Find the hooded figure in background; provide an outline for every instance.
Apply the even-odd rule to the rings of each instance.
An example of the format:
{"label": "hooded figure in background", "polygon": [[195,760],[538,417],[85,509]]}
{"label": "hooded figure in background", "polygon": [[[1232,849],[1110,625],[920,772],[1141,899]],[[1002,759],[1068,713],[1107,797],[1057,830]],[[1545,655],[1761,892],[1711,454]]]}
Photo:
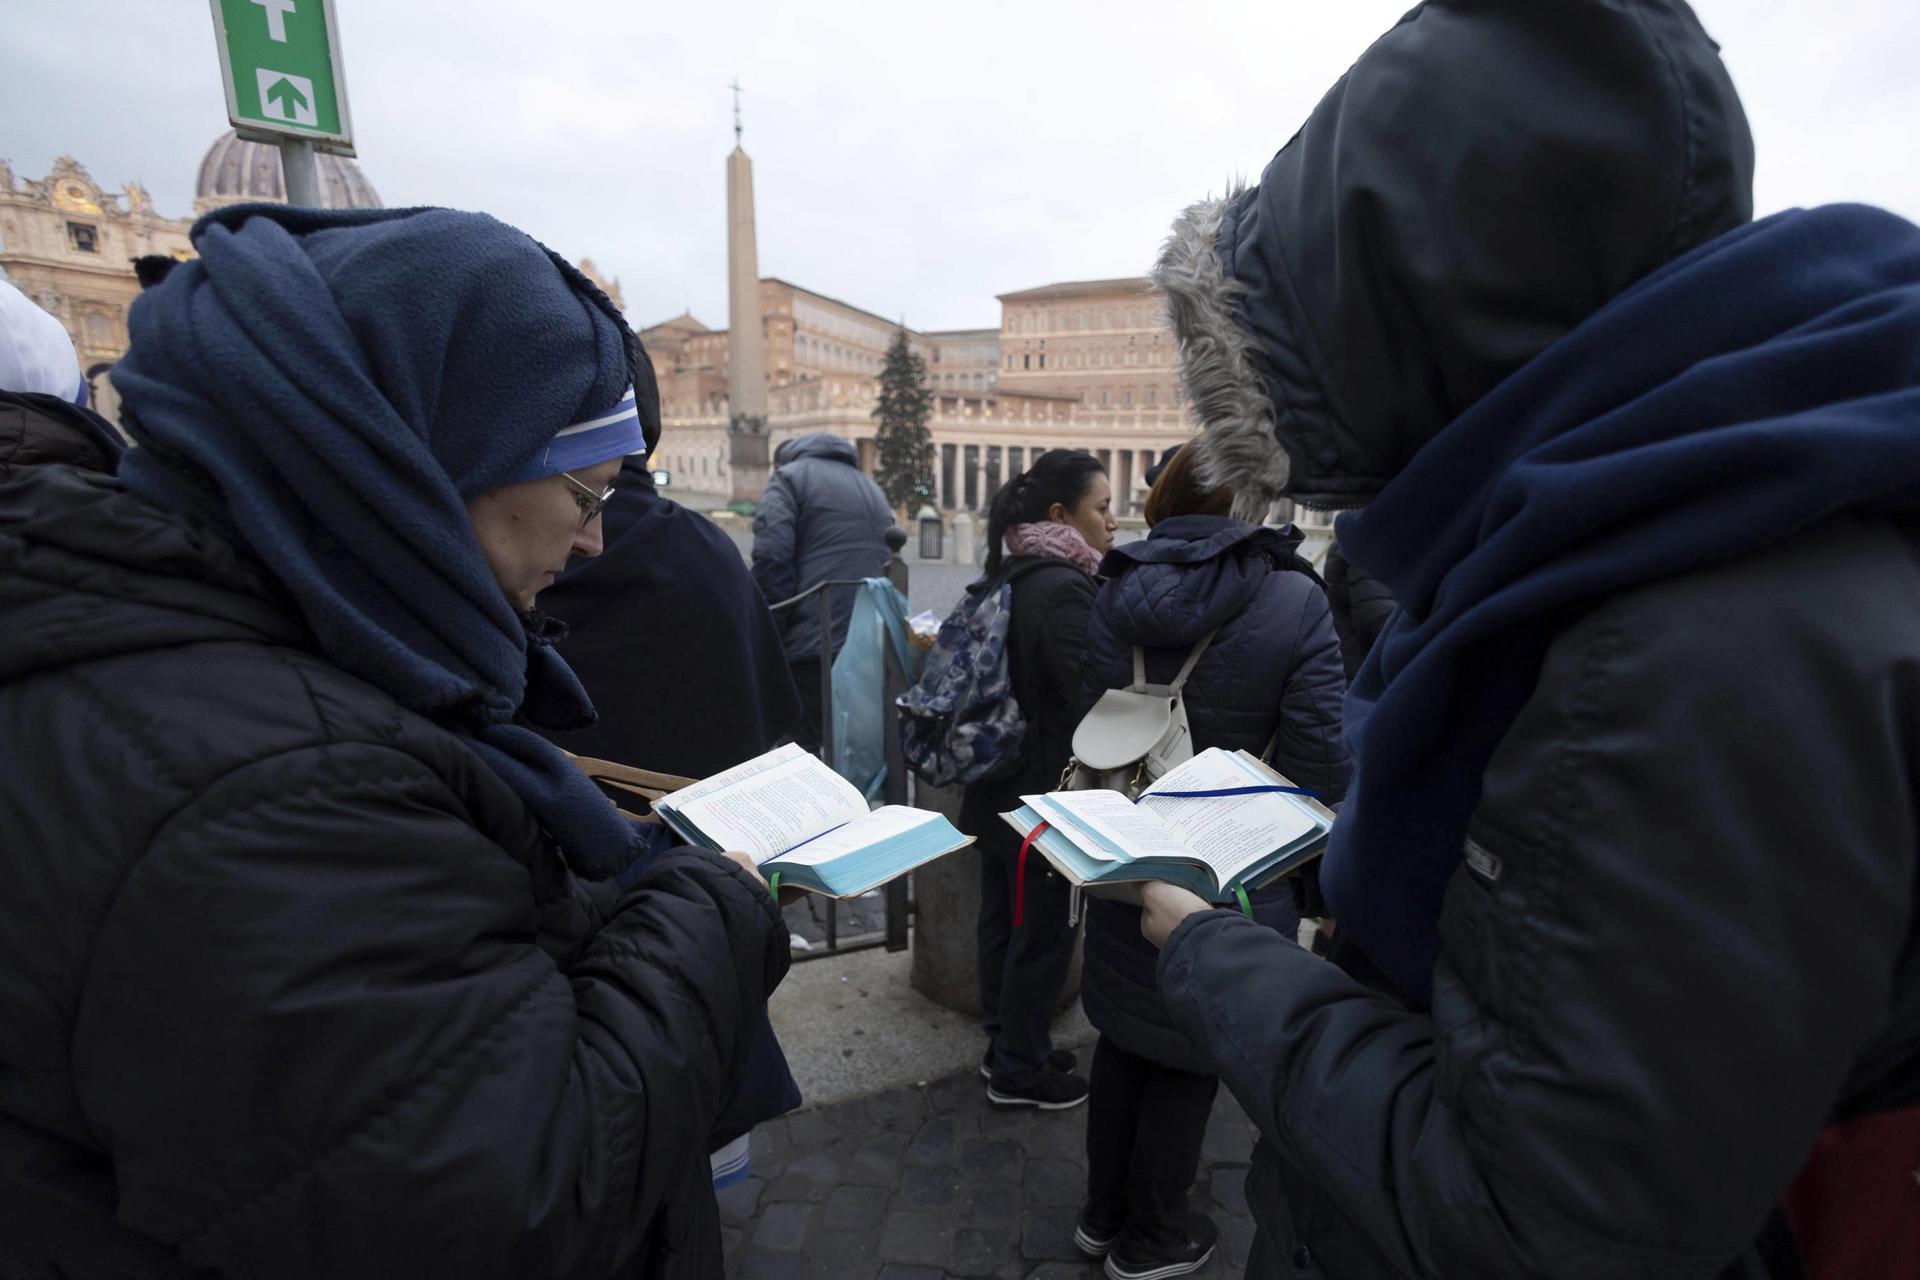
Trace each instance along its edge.
{"label": "hooded figure in background", "polygon": [[[890,556],[883,537],[895,518],[879,486],[859,468],[857,452],[849,439],[829,433],[814,433],[783,442],[775,454],[776,465],[755,515],[751,571],[768,605],[787,600],[822,582],[863,579],[881,574]],[[823,644],[835,656],[843,644],[854,606],[854,591],[832,588],[832,636],[822,637],[817,602],[810,599],[776,614],[785,653],[802,705],[795,741],[811,751],[821,747],[822,698],[820,660]]]}
{"label": "hooded figure in background", "polygon": [[741,860],[680,848],[647,855],[636,829],[531,726],[584,725],[593,711],[533,603],[570,555],[597,552],[606,487],[658,411],[648,361],[606,297],[527,235],[483,215],[441,210],[325,211],[242,204],[208,215],[192,231],[198,256],[134,302],[131,349],[114,373],[134,447],[116,477],[66,458],[0,469],[0,973],[0,1275],[720,1276],[721,1244],[707,1157],[788,962],[788,934],[763,882]]}
{"label": "hooded figure in background", "polygon": [[1331,912],[1403,997],[1380,996],[1277,934],[1162,885],[1145,899],[1165,999],[1262,1130],[1247,1190],[1260,1225],[1249,1276],[1764,1276],[1920,1274],[1920,935],[1915,934],[1920,832],[1920,429],[1920,229],[1859,205],[1792,211],[1749,225],[1752,140],[1717,49],[1681,2],[1428,2],[1370,47],[1250,188],[1187,211],[1158,264],[1198,417],[1203,472],[1259,512],[1277,495],[1337,509],[1340,547],[1399,602],[1345,702],[1356,773],[1320,875]]}
{"label": "hooded figure in background", "polygon": [[799,719],[799,702],[772,615],[733,542],[713,522],[659,494],[643,455],[625,461],[602,517],[605,548],[599,556],[575,561],[541,597],[541,608],[569,628],[555,646],[592,696],[600,718],[589,727],[549,735],[568,751],[692,778],[707,777],[771,749],[791,736]]}

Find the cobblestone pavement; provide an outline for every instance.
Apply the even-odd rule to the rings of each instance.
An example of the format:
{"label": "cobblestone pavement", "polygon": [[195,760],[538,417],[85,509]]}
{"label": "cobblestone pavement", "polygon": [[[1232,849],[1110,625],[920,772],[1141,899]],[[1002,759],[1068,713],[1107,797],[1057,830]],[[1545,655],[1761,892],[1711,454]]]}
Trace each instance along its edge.
{"label": "cobblestone pavement", "polygon": [[[754,1131],[751,1176],[719,1193],[728,1275],[736,1280],[942,1280],[946,1277],[994,1277],[1000,1280],[1081,1280],[1102,1274],[1076,1251],[1071,1239],[1085,1184],[1085,1106],[1061,1114],[992,1108],[978,1075],[969,1073],[786,1116]],[[1242,1192],[1253,1140],[1244,1113],[1223,1089],[1212,1114],[1190,1206],[1218,1223],[1221,1247],[1197,1277],[1239,1277],[1254,1233]]]}

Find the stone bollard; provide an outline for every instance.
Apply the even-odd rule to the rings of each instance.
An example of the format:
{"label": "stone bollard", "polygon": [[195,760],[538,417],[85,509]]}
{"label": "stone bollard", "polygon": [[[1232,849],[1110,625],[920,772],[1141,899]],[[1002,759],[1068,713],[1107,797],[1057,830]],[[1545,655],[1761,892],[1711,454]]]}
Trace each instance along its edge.
{"label": "stone bollard", "polygon": [[916,514],[915,519],[919,532],[919,547],[918,558],[922,561],[938,561],[944,557],[944,527],[939,514],[931,505],[923,505]]}
{"label": "stone bollard", "polygon": [[963,566],[973,566],[976,562],[975,535],[977,521],[970,512],[961,510],[952,519],[953,563]]}
{"label": "stone bollard", "polygon": [[[978,980],[976,925],[980,899],[978,851],[972,847],[913,871],[915,903],[910,982],[915,991],[944,1007],[976,1017],[981,1013]],[[915,778],[915,806],[943,814],[958,825],[962,794],[961,787],[933,787]],[[1081,950],[1078,945],[1062,995],[1061,1009],[1078,997],[1081,969]]]}

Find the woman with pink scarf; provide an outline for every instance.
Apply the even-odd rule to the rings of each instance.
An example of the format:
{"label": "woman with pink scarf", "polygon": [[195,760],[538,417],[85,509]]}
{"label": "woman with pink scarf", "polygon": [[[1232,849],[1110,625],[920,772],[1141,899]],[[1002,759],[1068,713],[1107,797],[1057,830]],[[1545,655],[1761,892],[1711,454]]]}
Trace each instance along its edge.
{"label": "woman with pink scarf", "polygon": [[[1031,860],[1022,883],[1016,869],[1018,840],[997,814],[1017,805],[1019,796],[1055,787],[1069,757],[1086,632],[1096,588],[1094,573],[1114,539],[1110,484],[1100,461],[1084,451],[1050,449],[996,493],[990,505],[984,577],[968,591],[981,596],[1009,583],[1013,594],[1007,641],[1008,678],[1028,727],[1022,762],[1005,776],[967,787],[959,825],[976,838],[982,866],[978,942],[983,1021],[990,1043],[981,1067],[991,1104],[1064,1111],[1086,1101],[1088,1081],[1073,1072],[1073,1055],[1052,1050],[1050,1026],[1069,968],[1076,931],[1068,924],[1068,885],[1038,859]],[[1016,926],[1016,897],[1025,899]]]}

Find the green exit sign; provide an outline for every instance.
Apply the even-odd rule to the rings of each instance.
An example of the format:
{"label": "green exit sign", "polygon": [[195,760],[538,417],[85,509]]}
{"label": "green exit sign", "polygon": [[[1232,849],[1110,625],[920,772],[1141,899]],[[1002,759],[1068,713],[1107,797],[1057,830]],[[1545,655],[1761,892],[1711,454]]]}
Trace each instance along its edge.
{"label": "green exit sign", "polygon": [[354,155],[336,21],[331,0],[212,0],[212,12],[219,48],[230,121],[243,136],[306,138],[325,150]]}

